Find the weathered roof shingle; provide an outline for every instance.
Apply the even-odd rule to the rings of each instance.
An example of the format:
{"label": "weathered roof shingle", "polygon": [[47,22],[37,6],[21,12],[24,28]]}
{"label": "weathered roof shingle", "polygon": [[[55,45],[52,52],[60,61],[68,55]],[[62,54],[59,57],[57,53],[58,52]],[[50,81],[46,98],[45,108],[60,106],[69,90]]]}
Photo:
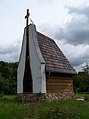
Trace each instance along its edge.
{"label": "weathered roof shingle", "polygon": [[54,40],[38,32],[37,33],[38,43],[40,47],[40,49],[42,53],[44,59],[46,63],[46,70],[52,72],[64,73],[68,73],[75,74],[76,73],[74,69],[69,62],[62,52],[54,41]]}

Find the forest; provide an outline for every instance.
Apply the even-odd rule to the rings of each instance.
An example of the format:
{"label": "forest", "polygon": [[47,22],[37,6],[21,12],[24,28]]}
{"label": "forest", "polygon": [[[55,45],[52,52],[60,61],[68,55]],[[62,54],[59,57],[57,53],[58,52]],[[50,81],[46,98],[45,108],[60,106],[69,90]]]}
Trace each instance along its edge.
{"label": "forest", "polygon": [[[0,94],[10,95],[14,95],[16,94],[17,80],[17,72],[18,62],[10,63],[2,61],[0,61]],[[82,72],[78,72],[73,78],[74,79],[73,82],[74,88],[74,92],[78,92],[79,93],[84,92],[89,93],[89,73],[88,71],[84,69]]]}
{"label": "forest", "polygon": [[3,62],[5,61],[0,61],[0,93],[2,94],[9,95],[16,94],[17,77],[16,79],[17,76],[17,69],[18,63],[17,62],[13,63]]}

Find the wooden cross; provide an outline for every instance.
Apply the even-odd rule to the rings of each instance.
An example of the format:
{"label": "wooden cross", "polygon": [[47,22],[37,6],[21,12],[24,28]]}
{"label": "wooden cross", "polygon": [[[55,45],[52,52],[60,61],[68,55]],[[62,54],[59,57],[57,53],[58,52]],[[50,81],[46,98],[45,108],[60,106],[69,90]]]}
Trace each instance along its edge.
{"label": "wooden cross", "polygon": [[25,16],[26,22],[26,28],[28,25],[29,20],[30,12],[29,14],[29,9],[27,9],[27,15]]}

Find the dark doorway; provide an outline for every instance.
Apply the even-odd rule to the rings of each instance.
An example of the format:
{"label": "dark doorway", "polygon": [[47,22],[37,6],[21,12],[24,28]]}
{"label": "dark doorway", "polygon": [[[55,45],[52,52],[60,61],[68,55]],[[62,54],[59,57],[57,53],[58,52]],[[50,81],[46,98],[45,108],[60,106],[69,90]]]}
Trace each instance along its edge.
{"label": "dark doorway", "polygon": [[[32,78],[30,66],[30,60],[29,47],[29,40],[28,42],[29,38],[27,37],[26,51],[25,67],[24,75],[23,84],[23,92],[25,93],[29,93],[27,92],[32,93]],[[27,36],[28,36],[28,35],[27,34]]]}
{"label": "dark doorway", "polygon": [[24,93],[28,92],[32,93],[32,80],[30,67],[29,58],[28,56],[28,60],[26,62],[25,70],[24,74],[23,87],[23,91]]}

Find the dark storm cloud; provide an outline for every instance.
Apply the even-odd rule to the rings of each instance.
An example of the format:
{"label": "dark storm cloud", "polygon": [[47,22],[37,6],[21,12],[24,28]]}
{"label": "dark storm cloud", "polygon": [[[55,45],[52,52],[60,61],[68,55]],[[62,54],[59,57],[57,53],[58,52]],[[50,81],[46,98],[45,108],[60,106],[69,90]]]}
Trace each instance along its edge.
{"label": "dark storm cloud", "polygon": [[67,43],[75,45],[84,44],[89,44],[89,6],[87,6],[83,8],[79,7],[81,8],[68,8],[69,12],[68,13],[72,15],[72,19],[64,25],[65,26],[61,28],[57,28],[56,31],[55,37],[56,39],[65,41]]}

